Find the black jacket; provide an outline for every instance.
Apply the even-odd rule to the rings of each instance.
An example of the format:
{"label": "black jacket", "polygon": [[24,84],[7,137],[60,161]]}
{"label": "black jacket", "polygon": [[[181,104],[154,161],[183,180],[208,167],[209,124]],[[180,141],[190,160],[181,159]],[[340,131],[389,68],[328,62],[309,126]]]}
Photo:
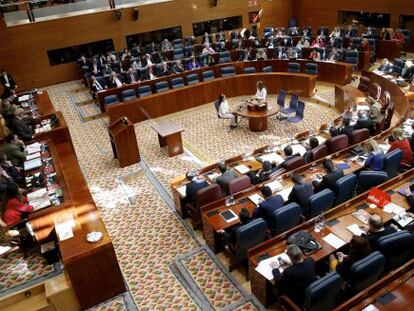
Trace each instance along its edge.
{"label": "black jacket", "polygon": [[310,184],[304,183],[306,184],[300,184],[294,185],[290,194],[289,193],[288,201],[289,203],[294,202],[295,202],[301,206],[302,210],[302,212],[306,212],[308,208],[308,205],[309,197],[314,194],[313,189],[311,184]]}
{"label": "black jacket", "polygon": [[324,176],[323,177],[321,182],[314,182],[313,185],[315,189],[315,192],[319,192],[327,188],[335,192],[336,188],[336,181],[342,177],[344,176],[343,171],[342,169],[336,169]]}
{"label": "black jacket", "polygon": [[226,170],[223,174],[216,179],[216,183],[220,185],[225,195],[228,195],[229,193],[229,183],[238,176],[236,174],[233,170]]}

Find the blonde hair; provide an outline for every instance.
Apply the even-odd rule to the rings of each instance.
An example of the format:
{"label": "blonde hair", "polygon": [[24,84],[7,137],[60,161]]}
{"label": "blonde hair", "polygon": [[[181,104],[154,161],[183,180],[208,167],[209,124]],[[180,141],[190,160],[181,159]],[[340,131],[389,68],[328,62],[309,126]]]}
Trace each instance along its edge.
{"label": "blonde hair", "polygon": [[392,134],[393,138],[399,141],[403,141],[404,140],[404,136],[403,131],[401,128],[395,128],[392,130]]}
{"label": "blonde hair", "polygon": [[368,153],[375,152],[376,154],[380,154],[382,153],[382,149],[381,149],[376,141],[372,139],[368,140],[366,145]]}

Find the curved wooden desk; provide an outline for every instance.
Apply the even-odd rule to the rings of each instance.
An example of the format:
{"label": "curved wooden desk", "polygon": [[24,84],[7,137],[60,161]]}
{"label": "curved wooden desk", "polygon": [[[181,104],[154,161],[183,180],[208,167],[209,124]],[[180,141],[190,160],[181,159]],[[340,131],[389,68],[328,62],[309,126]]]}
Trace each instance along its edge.
{"label": "curved wooden desk", "polygon": [[183,110],[199,106],[214,101],[218,98],[219,94],[224,93],[227,97],[231,97],[251,95],[255,94],[257,81],[262,81],[267,88],[269,94],[277,94],[282,89],[290,93],[296,93],[303,97],[310,98],[314,93],[316,79],[316,75],[311,75],[299,73],[257,73],[253,74],[246,74],[225,78],[218,78],[210,81],[202,82],[176,89],[127,102],[107,106],[107,112],[111,123],[126,115],[134,124],[149,119],[163,116]]}
{"label": "curved wooden desk", "polygon": [[259,132],[264,131],[268,129],[268,118],[278,113],[280,108],[276,105],[272,105],[274,106],[269,105],[267,110],[265,111],[250,111],[246,106],[241,110],[236,110],[235,112],[238,116],[248,118],[249,122],[249,127],[252,132]]}

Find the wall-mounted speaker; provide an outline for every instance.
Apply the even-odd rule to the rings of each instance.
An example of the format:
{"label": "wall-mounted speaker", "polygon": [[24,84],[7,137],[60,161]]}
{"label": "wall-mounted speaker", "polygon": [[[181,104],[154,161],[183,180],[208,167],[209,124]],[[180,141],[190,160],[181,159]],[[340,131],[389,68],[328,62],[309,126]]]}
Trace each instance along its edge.
{"label": "wall-mounted speaker", "polygon": [[122,11],[120,10],[115,10],[114,13],[114,18],[117,20],[121,20],[122,18]]}
{"label": "wall-mounted speaker", "polygon": [[212,7],[216,7],[217,6],[218,0],[209,0],[211,1],[211,5]]}
{"label": "wall-mounted speaker", "polygon": [[139,18],[139,10],[138,8],[134,8],[133,11],[133,20],[138,20]]}

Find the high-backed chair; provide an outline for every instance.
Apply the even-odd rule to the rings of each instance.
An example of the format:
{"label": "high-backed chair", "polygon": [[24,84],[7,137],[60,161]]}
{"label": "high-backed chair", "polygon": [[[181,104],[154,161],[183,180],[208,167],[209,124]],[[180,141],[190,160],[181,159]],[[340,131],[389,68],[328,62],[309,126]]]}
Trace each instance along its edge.
{"label": "high-backed chair", "polygon": [[104,98],[105,105],[119,104],[117,103],[119,103],[119,99],[118,99],[117,95],[109,95]]}
{"label": "high-backed chair", "polygon": [[403,59],[399,58],[395,58],[393,61],[393,73],[400,75],[405,65],[405,61]]}
{"label": "high-backed chair", "polygon": [[242,175],[236,178],[231,181],[230,182],[228,186],[230,196],[231,195],[232,195],[247,188],[251,186],[251,179],[246,175]]}
{"label": "high-backed chair", "polygon": [[246,67],[244,68],[243,69],[243,73],[247,74],[256,73],[256,71],[255,67]]}
{"label": "high-backed chair", "polygon": [[297,123],[303,120],[304,116],[305,103],[302,101],[298,101],[298,106],[297,104],[296,112],[295,116],[292,116],[287,118],[287,121],[291,123]]}
{"label": "high-backed chair", "polygon": [[222,63],[231,62],[231,56],[229,51],[223,51],[225,52],[220,52],[219,55],[219,63]]}
{"label": "high-backed chair", "polygon": [[286,91],[282,90],[280,90],[277,98],[277,103],[280,109],[281,110],[285,108],[285,103],[286,95],[287,95]]}
{"label": "high-backed chair", "polygon": [[305,157],[297,156],[295,157],[293,157],[293,158],[283,162],[280,166],[288,171],[289,171],[293,170],[306,164],[304,158]]}
{"label": "high-backed chair", "polygon": [[243,261],[246,271],[246,275],[248,279],[247,251],[251,248],[260,244],[265,241],[266,237],[266,223],[263,219],[259,218],[253,220],[250,222],[237,228],[235,233],[236,243],[235,245],[230,245],[231,252],[232,256],[229,271],[232,272],[236,265],[237,265]]}
{"label": "high-backed chair", "polygon": [[326,144],[328,149],[328,153],[331,154],[346,148],[349,146],[349,139],[347,135],[346,134],[342,134],[337,136],[329,138],[325,143]]}
{"label": "high-backed chair", "polygon": [[140,98],[145,97],[152,94],[152,93],[150,85],[142,85],[137,88],[137,91],[138,95]]}
{"label": "high-backed chair", "polygon": [[234,76],[236,75],[236,71],[234,66],[228,66],[226,67],[222,67],[220,70],[221,75],[223,78],[228,77]]}
{"label": "high-backed chair", "polygon": [[190,74],[186,76],[187,85],[190,85],[195,84],[200,82],[199,79],[198,75],[194,73]]}
{"label": "high-backed chair", "polygon": [[365,93],[369,92],[369,88],[371,83],[371,79],[365,76],[361,76],[360,79],[358,87],[359,90]]}
{"label": "high-backed chair", "polygon": [[181,49],[174,49],[173,52],[173,56],[174,60],[182,59],[184,57],[184,53],[183,48],[179,48]]}
{"label": "high-backed chair", "polygon": [[196,195],[196,201],[195,206],[191,204],[186,204],[186,208],[190,216],[192,224],[194,230],[200,229],[202,228],[201,209],[200,211],[201,206],[205,205],[211,202],[218,200],[222,197],[222,192],[221,187],[217,184],[212,184],[198,191]]}
{"label": "high-backed chair", "polygon": [[377,135],[381,133],[385,128],[386,120],[387,120],[386,116],[382,114],[378,119],[373,122],[372,134],[375,135]]}
{"label": "high-backed chair", "polygon": [[399,149],[396,149],[391,152],[385,155],[384,162],[384,170],[388,175],[389,178],[394,178],[397,174],[401,164],[401,162],[403,158],[403,151]]}
{"label": "high-backed chair", "polygon": [[308,209],[309,207],[308,215],[305,215],[310,219],[315,217],[323,212],[328,210],[332,208],[334,204],[335,198],[334,192],[329,189],[325,189],[313,195],[309,198],[309,202]]}
{"label": "high-backed chair", "polygon": [[402,230],[379,238],[377,243],[378,249],[386,258],[386,270],[392,270],[401,266],[412,258],[414,254],[414,235],[406,230]]}
{"label": "high-backed chair", "polygon": [[391,102],[388,107],[387,112],[386,121],[385,119],[384,129],[388,129],[391,125],[392,119],[394,113],[395,107],[395,103],[393,102]]}
{"label": "high-backed chair", "polygon": [[137,94],[136,94],[134,89],[127,89],[129,90],[124,90],[121,92],[122,98],[122,100],[126,101],[133,100],[137,98]]}
{"label": "high-backed chair", "polygon": [[342,177],[336,181],[336,188],[335,195],[336,199],[335,201],[335,205],[338,205],[343,203],[348,200],[350,200],[353,196],[355,191],[357,180],[357,176],[353,173],[347,175]]}
{"label": "high-backed chair", "polygon": [[185,86],[183,77],[178,77],[171,80],[171,85],[173,89],[179,88]]}
{"label": "high-backed chair", "polygon": [[300,64],[295,62],[289,62],[287,66],[287,72],[294,73],[299,73],[300,71]]}
{"label": "high-backed chair", "polygon": [[329,311],[333,310],[336,304],[336,300],[339,293],[341,289],[342,283],[342,279],[340,275],[336,272],[332,272],[318,279],[309,285],[306,290],[305,297],[305,301],[303,306],[297,306],[291,299],[284,295],[283,294],[280,298],[282,305],[290,305],[285,309],[290,310],[296,310],[319,311]]}
{"label": "high-backed chair", "polygon": [[214,80],[215,78],[214,72],[211,70],[207,70],[202,72],[202,77],[203,81],[207,81]]}
{"label": "high-backed chair", "polygon": [[351,295],[358,293],[371,285],[376,282],[376,281],[384,269],[386,260],[384,256],[380,252],[376,251],[352,264],[349,273],[347,286],[347,290],[350,296]]}
{"label": "high-backed chair", "polygon": [[370,133],[369,129],[363,128],[365,129],[359,129],[352,131],[350,135],[349,136],[349,145],[352,145],[357,144],[364,140],[369,139],[370,135]]}
{"label": "high-backed chair", "polygon": [[328,152],[328,149],[326,145],[327,144],[323,144],[318,146],[312,150],[311,151],[311,161],[315,161],[325,157],[326,156]]}
{"label": "high-backed chair", "polygon": [[301,209],[298,204],[293,202],[282,207],[277,209],[272,215],[272,222],[275,227],[269,228],[273,236],[275,236],[292,228],[299,224],[301,220]]}
{"label": "high-backed chair", "polygon": [[306,74],[310,74],[317,75],[318,73],[318,64],[314,63],[306,63],[305,66],[305,72]]}
{"label": "high-backed chair", "polygon": [[268,73],[274,72],[273,71],[273,67],[271,66],[267,66],[263,67],[262,71]]}
{"label": "high-backed chair", "polygon": [[370,89],[368,94],[376,100],[380,100],[379,99],[381,95],[381,86],[377,83],[371,83]]}
{"label": "high-backed chair", "polygon": [[382,94],[382,107],[381,112],[384,113],[388,110],[389,106],[391,103],[391,96],[389,92],[389,91],[384,90]]}
{"label": "high-backed chair", "polygon": [[383,183],[388,180],[388,175],[386,172],[382,171],[370,171],[366,170],[368,171],[362,171],[359,173],[358,182],[358,186],[357,193],[360,194],[370,190],[371,188],[379,185]]}
{"label": "high-backed chair", "polygon": [[169,90],[170,89],[168,83],[168,81],[161,81],[156,83],[155,84],[155,88],[157,93],[161,93]]}
{"label": "high-backed chair", "polygon": [[299,96],[296,94],[292,94],[290,102],[288,108],[283,108],[281,111],[281,112],[286,114],[296,112],[297,104],[298,106]]}
{"label": "high-backed chair", "polygon": [[355,69],[358,64],[359,60],[359,55],[358,51],[346,51],[344,57],[345,62],[352,64]]}

